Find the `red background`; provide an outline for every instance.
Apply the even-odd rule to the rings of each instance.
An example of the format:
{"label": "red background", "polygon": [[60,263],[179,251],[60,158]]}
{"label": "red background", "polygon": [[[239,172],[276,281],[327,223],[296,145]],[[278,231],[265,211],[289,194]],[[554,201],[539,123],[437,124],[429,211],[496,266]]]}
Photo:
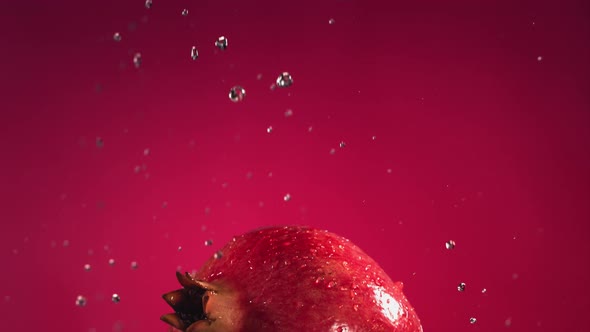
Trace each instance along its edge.
{"label": "red background", "polygon": [[[394,279],[405,282],[405,292],[419,314],[426,331],[586,331],[589,325],[590,197],[590,7],[586,1],[284,1],[154,0],[153,9],[146,9],[142,1],[15,1],[4,1],[0,15],[2,50],[0,57],[2,239],[0,248],[3,270],[0,280],[2,331],[91,331],[165,331],[158,316],[169,311],[160,294],[177,287],[174,273],[178,266],[190,272],[233,236],[265,224],[305,224],[328,229],[349,238],[373,256]],[[295,82],[290,88],[271,91],[269,87],[282,71],[290,71]],[[242,103],[232,103],[227,95],[233,85],[243,85],[248,94]],[[220,53],[213,44],[221,34],[229,39],[229,49]],[[143,55],[142,67],[135,69],[131,59],[136,51]],[[75,307],[75,298],[81,294],[88,298],[87,307]],[[190,48],[196,44],[201,58],[191,61]],[[455,250],[446,250],[444,244],[451,239],[457,243]],[[110,302],[112,292],[122,296],[119,304]],[[460,281],[468,286],[463,294],[455,288]],[[117,30],[123,37],[118,44],[112,37]],[[96,137],[104,139],[104,148],[96,147]],[[136,271],[129,268],[133,259],[140,265]]]}

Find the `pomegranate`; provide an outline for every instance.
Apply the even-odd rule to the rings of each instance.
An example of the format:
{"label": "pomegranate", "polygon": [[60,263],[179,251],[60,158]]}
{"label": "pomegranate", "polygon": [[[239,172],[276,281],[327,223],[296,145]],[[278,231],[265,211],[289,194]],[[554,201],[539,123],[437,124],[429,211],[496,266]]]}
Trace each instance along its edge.
{"label": "pomegranate", "polygon": [[176,312],[161,316],[162,320],[179,330],[189,332],[218,331],[230,332],[245,331],[293,331],[350,332],[389,331],[408,332],[423,331],[418,316],[402,292],[403,283],[393,282],[374,260],[358,247],[346,239],[330,232],[307,227],[293,226],[284,226],[259,229],[236,237],[217,253],[194,275],[177,273],[177,278],[183,288],[162,295],[164,299]]}

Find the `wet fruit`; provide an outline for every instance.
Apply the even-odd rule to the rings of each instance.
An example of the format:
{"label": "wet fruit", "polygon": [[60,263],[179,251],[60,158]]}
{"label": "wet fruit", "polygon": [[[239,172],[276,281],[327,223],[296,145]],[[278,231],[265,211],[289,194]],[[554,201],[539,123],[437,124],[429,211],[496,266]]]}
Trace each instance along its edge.
{"label": "wet fruit", "polygon": [[402,283],[392,281],[373,259],[348,240],[332,233],[307,227],[286,226],[260,229],[236,237],[207,262],[195,275],[177,273],[177,278],[183,288],[164,294],[164,299],[176,312],[162,316],[162,320],[179,330],[190,332],[215,331],[233,332],[268,331],[330,331],[347,332],[392,331],[417,332],[423,330],[414,310],[402,292]]}

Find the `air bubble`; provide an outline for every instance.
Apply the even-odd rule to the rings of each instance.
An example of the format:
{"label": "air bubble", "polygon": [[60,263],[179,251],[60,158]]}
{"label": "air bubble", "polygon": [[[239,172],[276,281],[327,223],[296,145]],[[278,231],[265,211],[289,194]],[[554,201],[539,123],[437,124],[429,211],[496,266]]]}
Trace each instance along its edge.
{"label": "air bubble", "polygon": [[86,271],[90,271],[91,269],[91,265],[89,264],[85,264],[84,266],[84,270]]}
{"label": "air bubble", "polygon": [[471,317],[469,320],[469,321],[471,324],[475,324],[477,321],[478,320],[474,317]]}
{"label": "air bubble", "polygon": [[328,22],[331,26],[332,25],[336,22],[335,21],[332,17],[331,20],[330,18]]}
{"label": "air bubble", "polygon": [[181,13],[183,17],[184,16],[187,16],[188,14],[188,9],[184,8],[186,9],[183,9]]}
{"label": "air bubble", "polygon": [[87,302],[87,301],[86,297],[82,296],[83,295],[78,295],[75,302],[76,306],[82,307],[86,306]]}
{"label": "air bubble", "polygon": [[288,192],[287,194],[285,194],[283,198],[285,202],[287,202],[291,200],[291,196]]}
{"label": "air bubble", "polygon": [[205,246],[211,246],[213,243],[213,241],[209,239],[210,240],[205,240],[204,243]]}
{"label": "air bubble", "polygon": [[457,286],[457,290],[460,292],[461,292],[465,291],[466,285],[466,284],[462,282]]}
{"label": "air bubble", "polygon": [[192,60],[197,60],[199,55],[196,46],[192,46],[191,52],[191,56]]}
{"label": "air bubble", "polygon": [[120,33],[119,32],[115,32],[113,36],[113,40],[116,42],[120,42],[122,39],[122,37]]}
{"label": "air bubble", "polygon": [[216,251],[218,252],[214,253],[213,257],[215,258],[213,259],[221,259],[219,258],[223,257],[223,253],[220,251]]}
{"label": "air bubble", "polygon": [[138,267],[138,263],[136,261],[132,261],[130,265],[131,269],[136,270]]}
{"label": "air bubble", "polygon": [[133,59],[133,63],[135,67],[135,68],[139,68],[141,66],[142,62],[142,57],[141,53],[135,53]]}
{"label": "air bubble", "polygon": [[246,92],[244,88],[240,86],[235,86],[231,88],[229,93],[228,96],[231,101],[235,103],[240,102],[245,98],[246,94]]}
{"label": "air bubble", "polygon": [[455,242],[452,240],[450,240],[445,243],[445,245],[446,249],[451,250],[455,248]]}
{"label": "air bubble", "polygon": [[271,127],[270,125],[269,127],[267,127],[266,131],[268,132],[266,133],[270,133],[268,134],[272,133],[273,129],[272,125]]}
{"label": "air bubble", "polygon": [[342,140],[339,144],[339,147],[342,148],[346,147],[346,143],[343,141]]}
{"label": "air bubble", "polygon": [[114,266],[115,262],[115,260],[111,258],[111,259],[108,260],[108,264],[111,266]]}
{"label": "air bubble", "polygon": [[145,6],[147,9],[151,9],[152,7],[152,0],[146,0],[145,2]]}
{"label": "air bubble", "polygon": [[221,50],[223,51],[227,49],[228,45],[228,40],[226,37],[222,36],[220,36],[215,42],[215,46]]}
{"label": "air bubble", "polygon": [[119,295],[115,293],[115,294],[112,295],[111,299],[113,303],[119,303],[120,301],[120,297]]}
{"label": "air bubble", "polygon": [[276,85],[281,88],[285,88],[290,86],[293,84],[293,80],[291,76],[288,72],[284,72],[280,74],[276,80]]}

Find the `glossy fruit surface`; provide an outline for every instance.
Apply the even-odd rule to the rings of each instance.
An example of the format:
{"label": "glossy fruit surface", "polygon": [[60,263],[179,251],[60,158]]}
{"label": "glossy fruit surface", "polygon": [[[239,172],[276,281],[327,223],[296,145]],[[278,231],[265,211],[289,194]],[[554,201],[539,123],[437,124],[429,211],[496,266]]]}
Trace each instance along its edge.
{"label": "glossy fruit surface", "polygon": [[166,315],[161,318],[178,329],[191,332],[204,331],[317,331],[361,332],[378,331],[423,331],[416,313],[402,292],[402,283],[392,281],[376,262],[363,251],[348,240],[328,231],[296,226],[285,226],[260,229],[235,237],[194,275],[176,273],[183,288],[164,295],[164,299],[174,308],[175,313]]}

